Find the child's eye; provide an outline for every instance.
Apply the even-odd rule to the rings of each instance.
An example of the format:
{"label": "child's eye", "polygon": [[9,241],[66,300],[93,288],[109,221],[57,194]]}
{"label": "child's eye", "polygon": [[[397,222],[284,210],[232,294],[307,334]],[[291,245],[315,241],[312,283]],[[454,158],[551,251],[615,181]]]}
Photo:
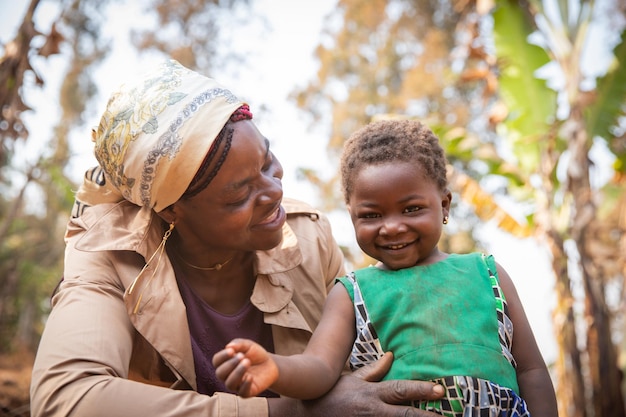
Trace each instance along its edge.
{"label": "child's eye", "polygon": [[420,210],[420,207],[416,206],[410,206],[405,209],[405,213],[409,213],[416,212]]}
{"label": "child's eye", "polygon": [[381,217],[376,213],[363,213],[358,216],[359,218],[370,219]]}

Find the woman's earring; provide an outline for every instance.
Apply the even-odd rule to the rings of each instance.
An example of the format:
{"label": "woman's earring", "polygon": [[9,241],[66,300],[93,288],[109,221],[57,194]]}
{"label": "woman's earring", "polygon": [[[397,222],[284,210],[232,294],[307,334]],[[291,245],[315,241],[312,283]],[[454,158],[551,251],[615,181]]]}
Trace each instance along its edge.
{"label": "woman's earring", "polygon": [[444,216],[443,218],[443,222],[444,226],[446,224],[448,224],[449,218],[448,216]]}
{"label": "woman's earring", "polygon": [[156,265],[153,270],[153,272],[146,283],[143,287],[141,292],[134,307],[133,314],[136,314],[139,308],[142,299],[143,293],[152,280],[160,264],[162,255],[165,249],[165,245],[173,230],[175,226],[175,221],[172,221],[169,226],[169,229],[165,232],[161,242],[155,251],[148,260],[137,276],[133,281],[130,286],[128,290],[128,294],[131,295],[136,286],[139,281],[140,277],[142,277],[144,272],[151,264],[154,258],[156,257]]}

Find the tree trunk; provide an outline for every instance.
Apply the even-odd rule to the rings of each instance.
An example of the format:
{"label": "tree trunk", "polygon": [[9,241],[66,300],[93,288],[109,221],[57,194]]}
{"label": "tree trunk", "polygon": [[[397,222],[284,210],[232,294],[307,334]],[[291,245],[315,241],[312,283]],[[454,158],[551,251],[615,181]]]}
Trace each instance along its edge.
{"label": "tree trunk", "polygon": [[552,258],[552,266],[556,279],[556,288],[557,302],[553,314],[555,336],[559,349],[556,364],[557,381],[556,388],[556,394],[558,402],[559,413],[560,417],[587,417],[584,384],[582,369],[581,353],[578,346],[574,310],[574,298],[571,288],[571,281],[569,277],[567,265],[567,257],[564,251],[562,238],[553,230],[546,234]]}
{"label": "tree trunk", "polygon": [[582,355],[578,343],[576,320],[574,309],[575,298],[572,292],[572,284],[568,268],[568,257],[565,251],[565,240],[564,236],[557,228],[554,218],[555,214],[559,217],[558,210],[553,203],[556,201],[555,194],[559,191],[552,180],[556,172],[556,168],[561,154],[555,145],[558,138],[557,129],[553,128],[542,139],[545,145],[544,151],[540,155],[540,172],[542,184],[536,195],[537,212],[535,217],[539,233],[546,241],[552,257],[551,265],[555,278],[555,289],[557,302],[553,312],[553,323],[556,342],[559,349],[555,365],[556,373],[556,393],[559,415],[563,417],[587,417],[587,410],[585,392],[585,384],[583,376]]}
{"label": "tree trunk", "polygon": [[592,263],[584,260],[585,255],[581,254],[586,297],[585,308],[585,320],[588,324],[587,333],[587,347],[589,358],[589,371],[591,378],[592,405],[595,417],[622,417],[626,416],[621,388],[622,380],[622,374],[619,368],[616,350],[611,337],[611,316],[606,304],[604,294],[604,285],[602,285],[602,277],[590,275],[588,270],[594,270]]}
{"label": "tree trunk", "polygon": [[572,134],[568,141],[568,147],[571,157],[567,172],[568,182],[568,190],[573,197],[574,211],[571,236],[577,246],[580,262],[580,267],[585,294],[585,308],[584,312],[587,337],[588,370],[591,386],[587,387],[591,398],[591,405],[594,417],[626,417],[621,389],[621,372],[618,366],[616,350],[611,335],[611,319],[605,296],[604,278],[599,266],[594,263],[593,256],[589,253],[586,239],[590,237],[588,231],[593,222],[597,220],[597,208],[592,198],[593,192],[589,179],[590,163],[589,158],[590,144],[583,121],[581,106],[573,106],[571,118],[576,128],[571,130]]}

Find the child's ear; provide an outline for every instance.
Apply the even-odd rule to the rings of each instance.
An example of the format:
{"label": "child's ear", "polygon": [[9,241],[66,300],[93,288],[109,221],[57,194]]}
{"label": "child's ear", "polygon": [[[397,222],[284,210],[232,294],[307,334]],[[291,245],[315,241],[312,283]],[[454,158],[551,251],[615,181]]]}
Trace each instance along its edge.
{"label": "child's ear", "polygon": [[451,190],[445,189],[442,194],[442,209],[443,215],[444,217],[449,216],[451,206],[452,196],[452,195],[450,191]]}

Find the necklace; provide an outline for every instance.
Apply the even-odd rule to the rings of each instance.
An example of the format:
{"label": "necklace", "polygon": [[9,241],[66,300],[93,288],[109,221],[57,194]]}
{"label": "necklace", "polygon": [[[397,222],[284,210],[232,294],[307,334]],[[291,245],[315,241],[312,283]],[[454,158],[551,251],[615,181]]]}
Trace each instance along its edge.
{"label": "necklace", "polygon": [[234,258],[234,254],[233,256],[222,263],[216,263],[215,265],[208,267],[203,267],[192,264],[186,261],[178,252],[179,251],[174,250],[173,253],[174,252],[178,259],[180,259],[183,263],[192,268],[199,270],[208,271],[212,271],[214,270],[219,271]]}

